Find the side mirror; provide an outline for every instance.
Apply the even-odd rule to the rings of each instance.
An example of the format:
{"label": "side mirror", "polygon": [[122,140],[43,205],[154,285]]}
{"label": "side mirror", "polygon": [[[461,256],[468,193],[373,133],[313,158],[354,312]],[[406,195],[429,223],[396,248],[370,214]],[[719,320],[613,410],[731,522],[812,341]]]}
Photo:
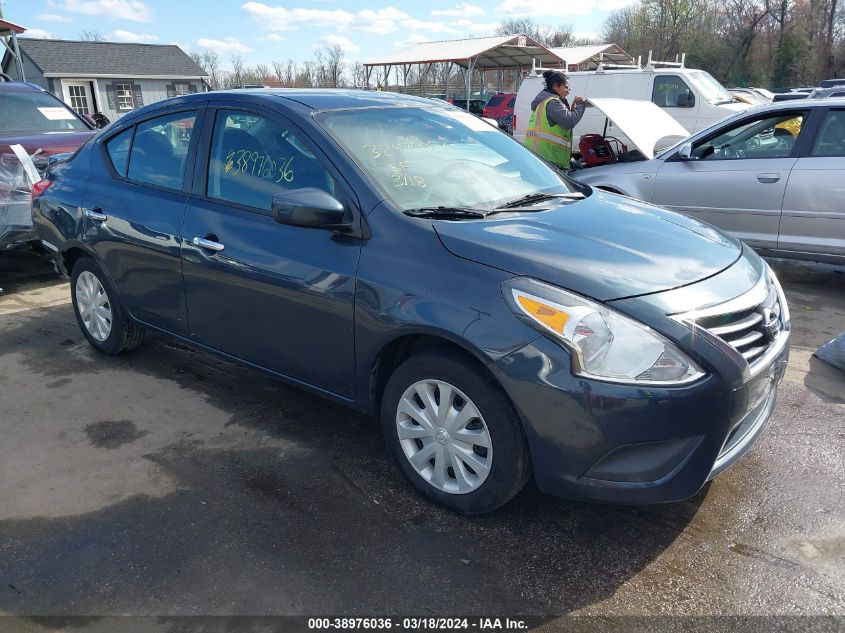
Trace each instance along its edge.
{"label": "side mirror", "polygon": [[110,124],[110,119],[101,113],[94,113],[92,117],[97,128],[102,129]]}
{"label": "side mirror", "polygon": [[692,160],[692,143],[684,143],[679,149],[677,155],[679,159],[684,160]]}
{"label": "side mirror", "polygon": [[678,95],[677,100],[677,107],[682,107],[689,108],[694,107],[695,103],[695,95],[691,92],[686,92]]}
{"label": "side mirror", "polygon": [[305,227],[343,230],[347,226],[344,222],[346,216],[346,212],[342,204],[336,199],[324,191],[314,188],[302,188],[275,194],[272,198],[271,208],[274,219],[281,224]]}

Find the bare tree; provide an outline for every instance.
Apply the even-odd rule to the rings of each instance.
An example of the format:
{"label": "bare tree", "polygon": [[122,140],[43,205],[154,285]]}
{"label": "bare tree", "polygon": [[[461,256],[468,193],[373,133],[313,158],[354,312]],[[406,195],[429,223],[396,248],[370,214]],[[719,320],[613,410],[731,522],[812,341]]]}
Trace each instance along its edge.
{"label": "bare tree", "polygon": [[81,31],[79,36],[81,41],[100,42],[105,42],[106,40],[105,36],[101,33],[97,31],[91,30],[85,30]]}
{"label": "bare tree", "polygon": [[345,57],[342,47],[338,45],[330,45],[317,50],[315,54],[315,60],[317,68],[318,78],[318,84],[323,87],[337,88],[343,86],[343,76],[345,65],[344,57]]}
{"label": "bare tree", "polygon": [[364,65],[361,61],[355,61],[349,65],[349,70],[352,82],[352,87],[357,88],[361,88],[365,86],[366,80],[366,69]]}
{"label": "bare tree", "polygon": [[243,87],[244,83],[244,65],[242,56],[235,54],[233,54],[230,59],[232,67],[231,75],[230,79],[231,83],[230,87]]}

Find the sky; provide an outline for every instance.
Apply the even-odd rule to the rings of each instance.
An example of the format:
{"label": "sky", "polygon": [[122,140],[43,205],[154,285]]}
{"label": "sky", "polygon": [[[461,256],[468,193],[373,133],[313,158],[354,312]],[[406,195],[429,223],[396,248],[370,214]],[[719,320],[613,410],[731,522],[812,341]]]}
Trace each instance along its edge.
{"label": "sky", "polygon": [[632,3],[637,0],[498,0],[457,2],[453,0],[430,0],[409,2],[404,0],[321,0],[265,1],[221,0],[204,2],[196,0],[1,0],[5,19],[27,27],[26,37],[56,37],[64,39],[79,39],[82,30],[100,32],[107,40],[163,44],[177,44],[187,52],[208,49],[218,52],[225,67],[232,54],[240,54],[247,65],[292,59],[301,61],[312,58],[314,50],[325,45],[340,44],[348,61],[368,61],[416,42],[445,40],[490,35],[502,19],[530,17],[540,24],[555,26],[564,23],[572,26],[577,36],[597,37],[609,12]]}

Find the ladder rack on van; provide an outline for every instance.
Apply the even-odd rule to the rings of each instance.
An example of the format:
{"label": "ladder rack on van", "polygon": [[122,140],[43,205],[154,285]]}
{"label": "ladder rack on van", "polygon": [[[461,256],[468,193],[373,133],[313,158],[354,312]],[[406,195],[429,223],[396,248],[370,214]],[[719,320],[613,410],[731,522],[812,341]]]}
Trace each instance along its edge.
{"label": "ladder rack on van", "polygon": [[653,59],[653,51],[649,50],[648,60],[645,69],[650,70],[658,66],[685,68],[685,52],[679,56],[677,54],[674,62],[670,61],[659,61]]}
{"label": "ladder rack on van", "polygon": [[629,69],[642,70],[642,66],[641,63],[642,57],[638,56],[636,64],[628,64],[606,63],[604,61],[604,52],[599,53],[599,63],[594,72],[604,72],[605,69]]}

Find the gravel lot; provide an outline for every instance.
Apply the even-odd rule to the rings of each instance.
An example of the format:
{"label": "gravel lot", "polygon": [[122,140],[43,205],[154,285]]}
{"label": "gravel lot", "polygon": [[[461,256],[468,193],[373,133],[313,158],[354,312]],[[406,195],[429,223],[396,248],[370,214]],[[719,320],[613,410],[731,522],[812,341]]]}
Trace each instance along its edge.
{"label": "gravel lot", "polygon": [[[422,501],[402,480],[386,456],[378,426],[368,418],[259,374],[162,338],[153,339],[133,353],[113,359],[93,352],[78,330],[71,309],[67,282],[57,279],[48,263],[28,254],[0,252],[0,518],[0,613],[26,616],[359,614],[532,614],[551,626],[562,615],[767,615],[845,615],[845,374],[812,357],[814,349],[845,329],[845,267],[773,260],[792,307],[794,332],[792,358],[770,426],[749,454],[690,501],[653,507],[611,507],[573,503],[540,494],[532,485],[501,511],[481,518],[458,517]],[[14,620],[25,630],[52,630],[48,620]]]}

